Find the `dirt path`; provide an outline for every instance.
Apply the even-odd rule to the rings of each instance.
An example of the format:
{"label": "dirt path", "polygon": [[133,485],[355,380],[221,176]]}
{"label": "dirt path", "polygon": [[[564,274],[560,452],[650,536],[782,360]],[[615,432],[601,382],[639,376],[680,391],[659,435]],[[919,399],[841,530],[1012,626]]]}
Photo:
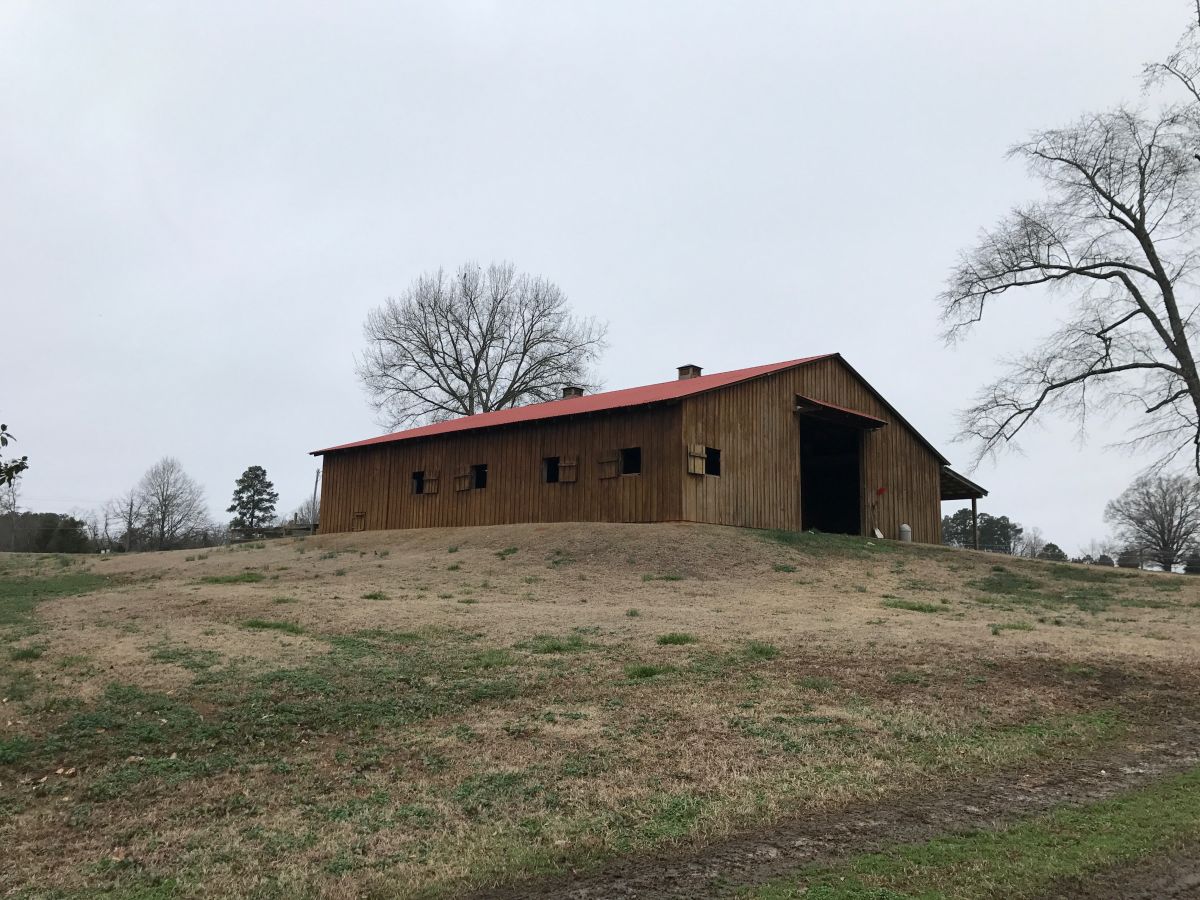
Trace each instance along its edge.
{"label": "dirt path", "polygon": [[[863,806],[817,815],[760,832],[739,835],[696,851],[613,861],[598,871],[579,878],[560,878],[477,894],[479,898],[590,900],[601,898],[687,898],[727,896],[738,888],[758,884],[808,865],[897,844],[927,840],[942,834],[997,827],[1064,805],[1095,802],[1161,777],[1188,769],[1200,762],[1200,722],[1188,721],[1164,727],[1142,738],[1137,746],[1111,748],[1047,770],[1006,773],[959,782],[946,792],[907,795],[878,806]],[[1055,896],[1110,898],[1200,898],[1200,848],[1194,854],[1148,864],[1088,886],[1075,885]]]}

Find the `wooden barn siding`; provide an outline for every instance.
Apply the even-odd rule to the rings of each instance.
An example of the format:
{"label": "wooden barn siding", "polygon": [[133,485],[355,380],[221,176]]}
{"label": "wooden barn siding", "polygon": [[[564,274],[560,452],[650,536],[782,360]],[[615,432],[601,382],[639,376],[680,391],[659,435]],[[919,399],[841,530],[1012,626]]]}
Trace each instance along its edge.
{"label": "wooden barn siding", "polygon": [[[799,529],[800,469],[799,440],[791,404],[783,402],[781,384],[762,378],[684,399],[682,429],[679,451],[683,486],[683,516],[684,520],[745,527]],[[721,476],[688,475],[686,464],[686,445],[701,444],[721,450]]]}
{"label": "wooden barn siding", "polygon": [[757,527],[800,528],[799,424],[793,411],[795,394],[862,411],[890,423],[884,428],[864,434],[862,474],[862,520],[865,534],[874,526],[876,516],[871,507],[877,487],[888,489],[878,500],[878,526],[887,538],[898,538],[900,523],[910,524],[915,542],[940,542],[940,462],[926,446],[837,359],[829,359],[683,400],[683,434],[679,453],[684,456],[687,443],[699,443],[722,449],[722,477],[684,475],[683,516],[686,520]]}
{"label": "wooden barn siding", "polygon": [[[624,411],[559,422],[543,422],[333,453],[323,456],[321,531],[327,533],[354,530],[354,513],[363,511],[366,529],[572,521],[666,522],[682,519],[679,459],[680,407],[676,405]],[[642,475],[600,479],[600,458],[606,451],[635,446],[642,447]],[[542,479],[541,463],[548,455],[578,459],[576,482],[545,484]],[[488,465],[488,488],[456,492],[453,476],[480,462]],[[438,494],[412,495],[411,474],[420,470],[440,473]]]}

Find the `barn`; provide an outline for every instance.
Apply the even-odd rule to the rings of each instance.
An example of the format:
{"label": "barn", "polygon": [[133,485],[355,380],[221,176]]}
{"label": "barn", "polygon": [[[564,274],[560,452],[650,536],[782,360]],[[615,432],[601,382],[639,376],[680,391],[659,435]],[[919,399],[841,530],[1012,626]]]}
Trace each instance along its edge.
{"label": "barn", "polygon": [[680,366],[676,380],[588,395],[567,385],[561,399],[454,419],[312,452],[322,458],[321,532],[330,533],[382,529],[567,521],[650,522],[683,521],[739,526],[900,537],[901,525],[909,525],[915,542],[940,542],[941,500],[978,499],[986,491],[949,469],[947,460],[837,353],[706,375],[695,365]]}

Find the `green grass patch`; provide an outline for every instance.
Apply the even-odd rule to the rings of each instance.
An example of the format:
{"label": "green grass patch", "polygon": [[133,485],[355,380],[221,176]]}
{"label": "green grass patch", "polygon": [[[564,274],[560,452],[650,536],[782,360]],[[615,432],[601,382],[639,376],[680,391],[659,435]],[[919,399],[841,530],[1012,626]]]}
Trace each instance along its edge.
{"label": "green grass patch", "polygon": [[233,584],[256,583],[263,581],[266,577],[262,572],[252,571],[245,571],[240,573],[228,575],[218,575],[204,576],[199,579],[200,583],[209,584]]}
{"label": "green grass patch", "polygon": [[693,635],[682,632],[671,632],[659,636],[655,641],[660,645],[684,645],[697,643],[698,639]]}
{"label": "green grass patch", "polygon": [[1199,769],[1178,776],[1162,779],[1141,790],[1080,808],[1065,808],[1004,830],[975,832],[890,848],[884,852],[858,855],[839,865],[804,868],[800,873],[745,892],[742,896],[759,900],[886,900],[952,898],[971,900],[996,897],[1025,898],[1074,895],[1070,882],[1086,881],[1091,874],[1157,854],[1165,855],[1200,840],[1200,773]]}
{"label": "green grass patch", "polygon": [[1176,593],[1182,591],[1182,582],[1176,575],[1174,579],[1162,578],[1157,578],[1149,581],[1149,586],[1154,590],[1162,592]]}
{"label": "green grass patch", "polygon": [[751,640],[745,646],[743,652],[746,657],[753,660],[771,660],[777,658],[780,654],[779,649],[773,645],[768,643],[755,640]]}
{"label": "green grass patch", "polygon": [[385,601],[390,599],[388,595],[381,591],[373,591],[361,595],[361,599],[381,601]]}
{"label": "green grass patch", "polygon": [[35,645],[15,649],[10,651],[9,658],[14,661],[30,661],[38,659],[42,657],[46,648],[42,645]]}
{"label": "green grass patch", "polygon": [[0,626],[20,625],[29,623],[32,619],[33,610],[39,602],[69,596],[76,596],[100,590],[111,584],[111,578],[84,572],[65,572],[46,577],[5,575],[0,581]]}
{"label": "green grass patch", "polygon": [[639,609],[635,608],[631,608],[626,611],[625,615],[628,617],[639,617],[641,614]]}
{"label": "green grass patch", "polygon": [[1094,583],[1110,583],[1118,581],[1123,577],[1118,571],[1109,567],[1068,565],[1064,564],[1052,564],[1044,570],[1054,579]]}
{"label": "green grass patch", "polygon": [[995,565],[985,578],[968,582],[968,585],[984,593],[1006,595],[1022,595],[1036,591],[1042,584],[1032,578],[1012,571],[1003,566]]}
{"label": "green grass patch", "polygon": [[204,672],[221,662],[221,655],[214,651],[182,646],[167,645],[156,649],[151,653],[151,658],[157,661],[178,665],[191,671],[198,672]]}
{"label": "green grass patch", "polygon": [[1038,606],[1051,609],[1073,606],[1082,611],[1097,614],[1113,606],[1157,608],[1168,608],[1177,604],[1165,599],[1123,596],[1117,593],[1111,582],[1122,576],[1109,574],[1101,570],[1093,571],[1087,568],[1059,565],[1046,567],[1051,575],[1059,581],[1079,582],[1060,587],[1046,584],[1026,575],[1014,572],[1002,565],[995,565],[985,578],[967,582],[969,586],[987,595],[983,602],[1008,608]]}
{"label": "green grass patch", "polygon": [[0,765],[14,765],[23,761],[26,756],[35,746],[30,739],[18,736],[10,739],[0,739]]}
{"label": "green grass patch", "polygon": [[518,552],[518,548],[514,547],[508,547],[496,552],[495,554],[500,560],[505,560]]}
{"label": "green grass patch", "polygon": [[266,620],[259,618],[253,618],[244,621],[241,623],[243,627],[254,630],[273,630],[295,635],[299,635],[305,633],[305,629],[298,624],[292,622],[282,621]]}
{"label": "green grass patch", "polygon": [[591,648],[580,633],[574,633],[564,637],[542,634],[536,635],[528,641],[517,646],[522,649],[526,649],[535,654],[558,654],[579,652]]}
{"label": "green grass patch", "polygon": [[890,674],[887,679],[890,683],[906,685],[924,685],[927,680],[925,675],[920,672],[907,670]]}
{"label": "green grass patch", "polygon": [[773,571],[783,573],[794,573],[798,570],[794,564],[776,563],[772,567]]}
{"label": "green grass patch", "polygon": [[928,613],[935,614],[945,612],[946,606],[939,604],[929,603],[898,598],[893,598],[895,597],[882,600],[881,605],[888,608],[904,610],[923,613]]}

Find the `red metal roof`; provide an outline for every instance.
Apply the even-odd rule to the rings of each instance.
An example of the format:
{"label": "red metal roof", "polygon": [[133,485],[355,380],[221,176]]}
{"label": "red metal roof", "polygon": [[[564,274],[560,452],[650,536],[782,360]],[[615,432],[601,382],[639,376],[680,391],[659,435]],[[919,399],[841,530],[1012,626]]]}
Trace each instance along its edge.
{"label": "red metal roof", "polygon": [[363,440],[312,451],[312,455],[372,445],[441,435],[458,432],[611,410],[673,400],[726,386],[831,357],[836,353],[810,357],[673,381],[576,397],[565,398],[457,418]]}

